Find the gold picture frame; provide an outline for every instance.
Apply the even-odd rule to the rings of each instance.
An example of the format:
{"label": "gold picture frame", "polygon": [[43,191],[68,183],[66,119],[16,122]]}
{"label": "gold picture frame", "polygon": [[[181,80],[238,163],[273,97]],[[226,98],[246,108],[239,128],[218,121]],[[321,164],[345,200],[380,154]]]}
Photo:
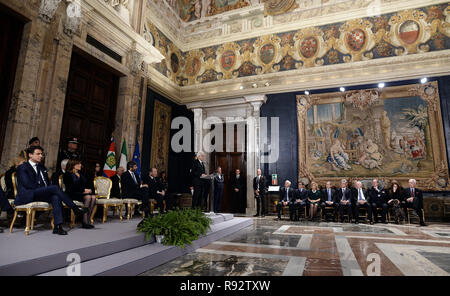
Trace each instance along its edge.
{"label": "gold picture frame", "polygon": [[338,186],[340,179],[355,180],[369,180],[377,178],[387,185],[394,179],[406,187],[410,178],[416,179],[418,188],[431,191],[442,191],[450,189],[447,157],[438,86],[437,81],[425,84],[417,84],[388,87],[381,89],[367,89],[355,91],[325,93],[316,95],[297,95],[298,147],[298,181],[309,182],[315,181],[323,187],[328,180]]}

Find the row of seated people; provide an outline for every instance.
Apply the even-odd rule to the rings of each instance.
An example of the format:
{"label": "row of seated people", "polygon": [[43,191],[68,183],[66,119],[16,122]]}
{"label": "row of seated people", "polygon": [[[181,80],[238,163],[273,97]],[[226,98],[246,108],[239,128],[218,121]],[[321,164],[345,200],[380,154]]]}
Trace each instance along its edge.
{"label": "row of seated people", "polygon": [[[6,211],[10,214],[14,213],[14,208],[9,204],[8,198],[14,198],[14,204],[16,207],[34,202],[45,202],[51,204],[53,213],[54,223],[54,228],[53,233],[66,236],[67,232],[62,228],[63,220],[63,204],[72,210],[76,216],[83,216],[82,227],[89,229],[95,227],[89,221],[94,207],[96,203],[96,198],[94,190],[87,179],[80,173],[81,169],[81,161],[74,159],[62,162],[63,174],[56,177],[50,182],[46,168],[41,163],[43,153],[44,149],[39,146],[32,146],[27,149],[28,161],[22,160],[16,162],[14,168],[16,175],[16,190],[12,190],[12,175],[10,171],[5,174],[5,180],[7,192],[0,190],[0,205],[2,210]],[[137,168],[137,164],[130,161],[127,165],[128,170],[120,177],[119,194],[124,198],[134,198],[142,201],[144,216],[148,216],[150,213],[149,199],[154,196],[152,191],[159,196],[165,196],[165,191],[156,176],[156,168],[152,171],[144,184],[141,184],[139,177],[135,172]],[[60,180],[64,183],[65,192],[61,191]],[[162,208],[162,200],[157,197],[158,203],[161,210]],[[74,201],[78,201],[78,207]]]}
{"label": "row of seated people", "polygon": [[309,208],[309,220],[316,219],[319,208],[322,212],[322,214],[329,222],[326,210],[331,208],[333,215],[333,221],[336,222],[339,213],[340,222],[344,222],[344,215],[345,213],[351,222],[354,217],[354,223],[359,223],[359,213],[361,208],[365,208],[370,225],[378,222],[379,213],[381,216],[381,223],[387,223],[386,215],[391,208],[395,214],[395,221],[397,224],[408,215],[407,209],[412,208],[417,214],[420,220],[420,225],[425,226],[423,215],[423,195],[421,190],[416,187],[416,179],[409,179],[409,188],[403,189],[396,180],[392,181],[392,186],[387,190],[381,187],[377,179],[372,180],[372,187],[368,189],[363,188],[362,182],[356,181],[354,187],[349,188],[347,180],[343,179],[340,184],[340,188],[333,188],[331,181],[326,183],[326,187],[320,190],[315,182],[311,182],[311,189],[307,190],[303,183],[299,183],[298,189],[291,188],[291,182],[287,179],[284,187],[280,189],[279,201],[276,204],[279,221],[281,218],[281,213],[283,206],[289,206],[290,220],[298,221],[301,213],[305,208]]}

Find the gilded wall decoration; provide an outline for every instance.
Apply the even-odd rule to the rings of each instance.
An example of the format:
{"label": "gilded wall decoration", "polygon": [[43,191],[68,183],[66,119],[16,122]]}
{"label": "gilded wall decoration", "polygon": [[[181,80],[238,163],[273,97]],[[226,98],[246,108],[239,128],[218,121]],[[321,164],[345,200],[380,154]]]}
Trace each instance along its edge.
{"label": "gilded wall decoration", "polygon": [[279,70],[279,67],[274,67],[274,63],[275,64],[279,63],[284,55],[280,46],[281,39],[276,35],[266,35],[256,40],[254,44],[253,61],[255,61],[255,64],[261,66],[263,73],[270,73]]}
{"label": "gilded wall decoration", "polygon": [[223,79],[229,79],[237,76],[232,72],[239,68],[241,64],[241,56],[239,51],[240,47],[237,43],[226,43],[217,50],[217,59],[219,66],[219,68],[223,74]]}
{"label": "gilded wall decoration", "polygon": [[[411,10],[408,10],[372,17],[351,20],[344,22],[306,28],[299,30],[261,36],[257,38],[245,39],[220,45],[197,49],[183,53],[171,50],[169,45],[173,43],[148,22],[147,31],[152,34],[146,38],[153,38],[155,45],[167,59],[160,64],[154,66],[157,70],[177,84],[186,85],[216,81],[298,69],[304,67],[312,67],[323,66],[396,56],[450,49],[450,9],[448,3]],[[172,64],[177,65],[170,57],[171,52],[175,52],[179,60],[179,69],[177,74],[173,75]],[[200,67],[196,66],[198,60],[191,57],[199,52],[204,54]]]}
{"label": "gilded wall decoration", "polygon": [[307,28],[298,31],[294,37],[295,42],[294,47],[296,49],[293,53],[293,57],[303,61],[304,66],[311,67],[317,65],[323,65],[324,61],[322,58],[325,54],[332,46],[333,42],[329,40],[325,43],[324,36],[324,32],[318,28]]}
{"label": "gilded wall decoration", "polygon": [[186,22],[192,21],[201,18],[202,2],[201,0],[166,0],[166,1],[170,7],[171,6],[182,20]]}
{"label": "gilded wall decoration", "polygon": [[151,167],[157,168],[159,172],[163,171],[168,172],[169,141],[170,137],[171,108],[171,107],[155,99],[154,111],[153,124],[152,136],[151,159],[150,163]]}
{"label": "gilded wall decoration", "polygon": [[326,93],[313,96],[299,95],[297,99],[299,145],[299,180],[305,178],[316,181],[323,185],[330,180],[336,183],[343,178],[363,179],[382,178],[388,181],[394,179],[406,185],[410,177],[418,180],[418,186],[427,190],[450,190],[446,151],[437,81],[423,85],[409,85],[390,87],[382,89],[370,89],[340,93]]}
{"label": "gilded wall decoration", "polygon": [[[391,30],[389,32],[385,37],[388,40],[390,40],[392,45],[400,47],[396,52],[397,55],[429,51],[429,47],[425,42],[431,38],[431,25],[427,21],[427,15],[425,11],[415,10],[409,10],[400,12],[392,17],[389,22]],[[428,18],[429,21],[434,18]]]}

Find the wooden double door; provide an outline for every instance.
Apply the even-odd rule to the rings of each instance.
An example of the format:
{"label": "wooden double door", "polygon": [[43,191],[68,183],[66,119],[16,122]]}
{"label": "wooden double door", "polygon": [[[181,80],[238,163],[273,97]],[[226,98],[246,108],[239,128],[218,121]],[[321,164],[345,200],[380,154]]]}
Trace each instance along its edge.
{"label": "wooden double door", "polygon": [[243,146],[242,152],[238,152],[237,146],[239,142],[237,140],[238,137],[237,126],[234,126],[233,136],[234,140],[234,147],[230,153],[226,151],[227,140],[226,131],[226,124],[223,125],[224,137],[223,141],[224,145],[223,152],[211,152],[211,163],[214,167],[210,168],[215,170],[219,166],[221,167],[224,178],[224,188],[221,208],[221,212],[228,213],[245,213],[246,203],[246,191],[242,192],[241,199],[238,201],[233,199],[234,197],[231,182],[235,175],[235,170],[239,168],[241,177],[245,177],[246,175],[246,133],[244,133]]}
{"label": "wooden double door", "polygon": [[95,163],[99,162],[103,168],[109,146],[112,133],[114,128],[118,87],[118,76],[110,69],[100,61],[94,59],[83,55],[76,50],[74,50],[71,61],[64,112],[60,143],[60,150],[67,148],[67,137],[77,137],[80,143],[79,150],[83,163],[85,174],[93,174],[95,167]]}

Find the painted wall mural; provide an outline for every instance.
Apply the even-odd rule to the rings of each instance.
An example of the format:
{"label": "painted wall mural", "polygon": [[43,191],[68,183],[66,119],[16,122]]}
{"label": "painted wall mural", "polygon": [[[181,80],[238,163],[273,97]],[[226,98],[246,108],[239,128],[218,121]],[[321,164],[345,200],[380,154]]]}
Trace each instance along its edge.
{"label": "painted wall mural", "polygon": [[417,178],[423,188],[437,190],[449,189],[449,179],[439,96],[437,82],[424,85],[409,85],[386,88],[322,94],[315,96],[297,95],[299,138],[299,179],[317,180],[322,183],[330,180],[337,181],[342,178],[381,178],[386,182],[393,179],[406,183],[409,178]]}
{"label": "painted wall mural", "polygon": [[166,1],[170,7],[172,7],[179,16],[183,21],[187,22],[199,19],[201,18],[202,5],[202,1],[200,0],[166,0]]}
{"label": "painted wall mural", "polygon": [[[448,3],[411,10],[407,10],[379,16],[351,20],[344,22],[325,25],[269,35],[198,49],[183,53],[173,48],[179,59],[180,68],[175,75],[170,66],[159,65],[155,67],[164,75],[181,86],[262,74],[286,71],[305,68],[323,66],[397,56],[421,53],[450,49],[450,7]],[[156,44],[165,48],[172,43],[155,28],[158,33]],[[166,60],[172,60],[165,50]],[[148,27],[152,26],[148,21]]]}
{"label": "painted wall mural", "polygon": [[207,9],[206,16],[210,16],[222,13],[228,11],[245,7],[251,5],[250,1],[248,0],[206,0]]}

